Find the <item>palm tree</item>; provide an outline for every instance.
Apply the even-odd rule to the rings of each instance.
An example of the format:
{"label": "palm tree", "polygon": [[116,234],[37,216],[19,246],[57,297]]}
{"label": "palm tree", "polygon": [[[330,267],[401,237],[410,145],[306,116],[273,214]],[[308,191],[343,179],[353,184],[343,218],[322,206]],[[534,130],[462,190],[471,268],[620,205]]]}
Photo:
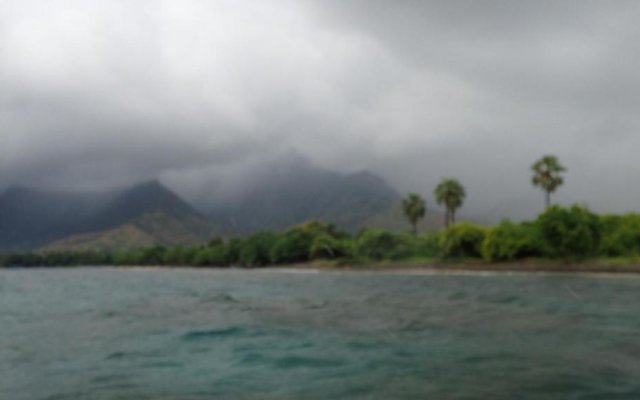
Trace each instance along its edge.
{"label": "palm tree", "polygon": [[464,201],[466,194],[464,187],[460,184],[458,180],[451,178],[444,178],[438,185],[435,190],[436,201],[439,205],[444,204],[446,208],[445,221],[445,226],[455,223],[455,214],[457,209],[461,207]]}
{"label": "palm tree", "polygon": [[532,184],[535,186],[541,187],[545,194],[545,203],[547,209],[550,205],[550,195],[560,186],[564,183],[561,173],[566,171],[566,168],[561,165],[555,156],[551,155],[545,155],[534,163],[531,168],[534,174],[532,178]]}
{"label": "palm tree", "polygon": [[412,226],[412,232],[415,237],[417,234],[417,227],[418,221],[424,217],[426,213],[426,205],[425,201],[419,194],[413,193],[409,193],[405,199],[403,199],[403,211],[406,217]]}

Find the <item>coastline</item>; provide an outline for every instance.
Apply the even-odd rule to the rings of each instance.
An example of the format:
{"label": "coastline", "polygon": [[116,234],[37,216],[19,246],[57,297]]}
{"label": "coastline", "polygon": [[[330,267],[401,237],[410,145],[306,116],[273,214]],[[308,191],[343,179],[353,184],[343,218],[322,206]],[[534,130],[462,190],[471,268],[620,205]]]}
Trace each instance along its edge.
{"label": "coastline", "polygon": [[484,273],[499,274],[557,274],[570,275],[574,274],[619,275],[640,275],[640,263],[611,263],[603,262],[574,262],[534,261],[493,263],[474,261],[448,262],[416,262],[412,263],[402,262],[395,263],[391,262],[364,264],[351,264],[339,265],[327,263],[308,263],[284,265],[273,265],[261,267],[217,267],[213,266],[199,267],[190,266],[144,265],[119,266],[115,265],[55,266],[23,267],[0,267],[0,270],[61,269],[89,268],[119,270],[190,270],[211,271],[230,270],[256,272],[309,273],[334,272],[372,272],[410,274],[480,274]]}
{"label": "coastline", "polygon": [[503,273],[507,274],[514,273],[591,274],[640,274],[640,264],[620,264],[592,262],[578,262],[574,263],[558,262],[520,262],[498,263],[470,262],[444,262],[418,263],[388,263],[357,265],[336,265],[317,263],[300,264],[285,266],[269,266],[268,269],[277,270],[290,270],[345,271],[417,273]]}

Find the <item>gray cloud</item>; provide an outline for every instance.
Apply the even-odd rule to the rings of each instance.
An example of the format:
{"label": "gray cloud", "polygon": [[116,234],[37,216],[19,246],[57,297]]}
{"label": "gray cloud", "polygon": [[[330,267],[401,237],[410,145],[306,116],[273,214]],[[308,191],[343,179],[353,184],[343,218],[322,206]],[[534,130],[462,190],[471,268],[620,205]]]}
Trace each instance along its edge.
{"label": "gray cloud", "polygon": [[368,168],[385,176],[400,190],[418,190],[428,195],[441,176],[458,176],[468,188],[467,214],[492,218],[529,216],[538,211],[543,199],[529,184],[529,165],[543,153],[556,153],[571,171],[557,198],[564,202],[582,201],[601,211],[635,210],[640,191],[632,184],[640,165],[635,153],[640,143],[637,109],[640,99],[639,5],[633,1],[462,1],[306,0],[240,1],[8,0],[0,4],[0,160],[0,188],[15,184],[94,188],[159,177],[192,199],[214,181],[221,192],[238,190],[235,178],[294,149],[322,166],[345,171]]}

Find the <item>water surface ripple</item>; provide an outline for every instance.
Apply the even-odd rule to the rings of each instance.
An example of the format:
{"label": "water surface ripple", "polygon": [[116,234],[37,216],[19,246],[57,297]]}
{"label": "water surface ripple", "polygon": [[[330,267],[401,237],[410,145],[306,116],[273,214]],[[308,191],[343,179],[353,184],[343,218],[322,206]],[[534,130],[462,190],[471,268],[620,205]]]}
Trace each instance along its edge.
{"label": "water surface ripple", "polygon": [[640,399],[640,278],[629,276],[608,277],[545,275],[420,275],[356,272],[329,272],[302,274],[268,271],[84,268],[80,269],[0,270],[0,399],[6,400],[287,399]]}

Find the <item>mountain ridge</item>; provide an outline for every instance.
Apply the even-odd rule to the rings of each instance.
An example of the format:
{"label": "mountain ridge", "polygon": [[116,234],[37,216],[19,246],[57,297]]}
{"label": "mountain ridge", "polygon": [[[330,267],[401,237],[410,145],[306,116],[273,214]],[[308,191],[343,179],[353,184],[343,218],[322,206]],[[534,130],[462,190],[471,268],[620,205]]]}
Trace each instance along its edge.
{"label": "mountain ridge", "polygon": [[[154,216],[158,219],[163,218],[167,225],[172,220],[174,225],[180,225],[180,232],[190,231],[189,236],[192,242],[200,241],[204,242],[215,233],[214,227],[208,220],[160,182],[153,180],[110,191],[91,193],[69,193],[18,187],[10,188],[0,196],[0,250],[33,250],[78,235],[96,235],[102,232],[107,232],[125,225],[135,223],[140,229],[141,221],[146,221],[146,233],[153,237],[159,236],[158,224],[151,224],[149,216]],[[164,231],[162,243],[184,243],[183,237],[172,240]]]}
{"label": "mountain ridge", "polygon": [[[189,245],[207,242],[213,236],[242,236],[265,230],[282,230],[309,220],[323,220],[353,233],[367,227],[377,227],[403,231],[407,227],[401,208],[401,195],[382,178],[367,170],[350,173],[343,173],[316,167],[305,159],[297,158],[264,168],[251,175],[251,180],[242,194],[231,201],[214,204],[204,212],[196,210],[193,206],[158,180],[146,181],[118,189],[89,193],[70,193],[19,187],[13,187],[0,194],[0,251],[16,251],[40,249],[51,250],[109,250],[157,245]],[[434,214],[425,220],[422,226],[427,229],[439,225],[440,217]]]}
{"label": "mountain ridge", "polygon": [[316,167],[304,159],[295,159],[265,167],[255,173],[250,184],[243,194],[230,201],[211,207],[207,213],[215,223],[234,233],[243,235],[254,233],[261,230],[280,230],[308,220],[319,219],[332,223],[342,229],[354,232],[365,227],[367,222],[375,215],[386,212],[401,203],[401,197],[385,180],[369,171],[361,171],[353,173],[342,173]]}

